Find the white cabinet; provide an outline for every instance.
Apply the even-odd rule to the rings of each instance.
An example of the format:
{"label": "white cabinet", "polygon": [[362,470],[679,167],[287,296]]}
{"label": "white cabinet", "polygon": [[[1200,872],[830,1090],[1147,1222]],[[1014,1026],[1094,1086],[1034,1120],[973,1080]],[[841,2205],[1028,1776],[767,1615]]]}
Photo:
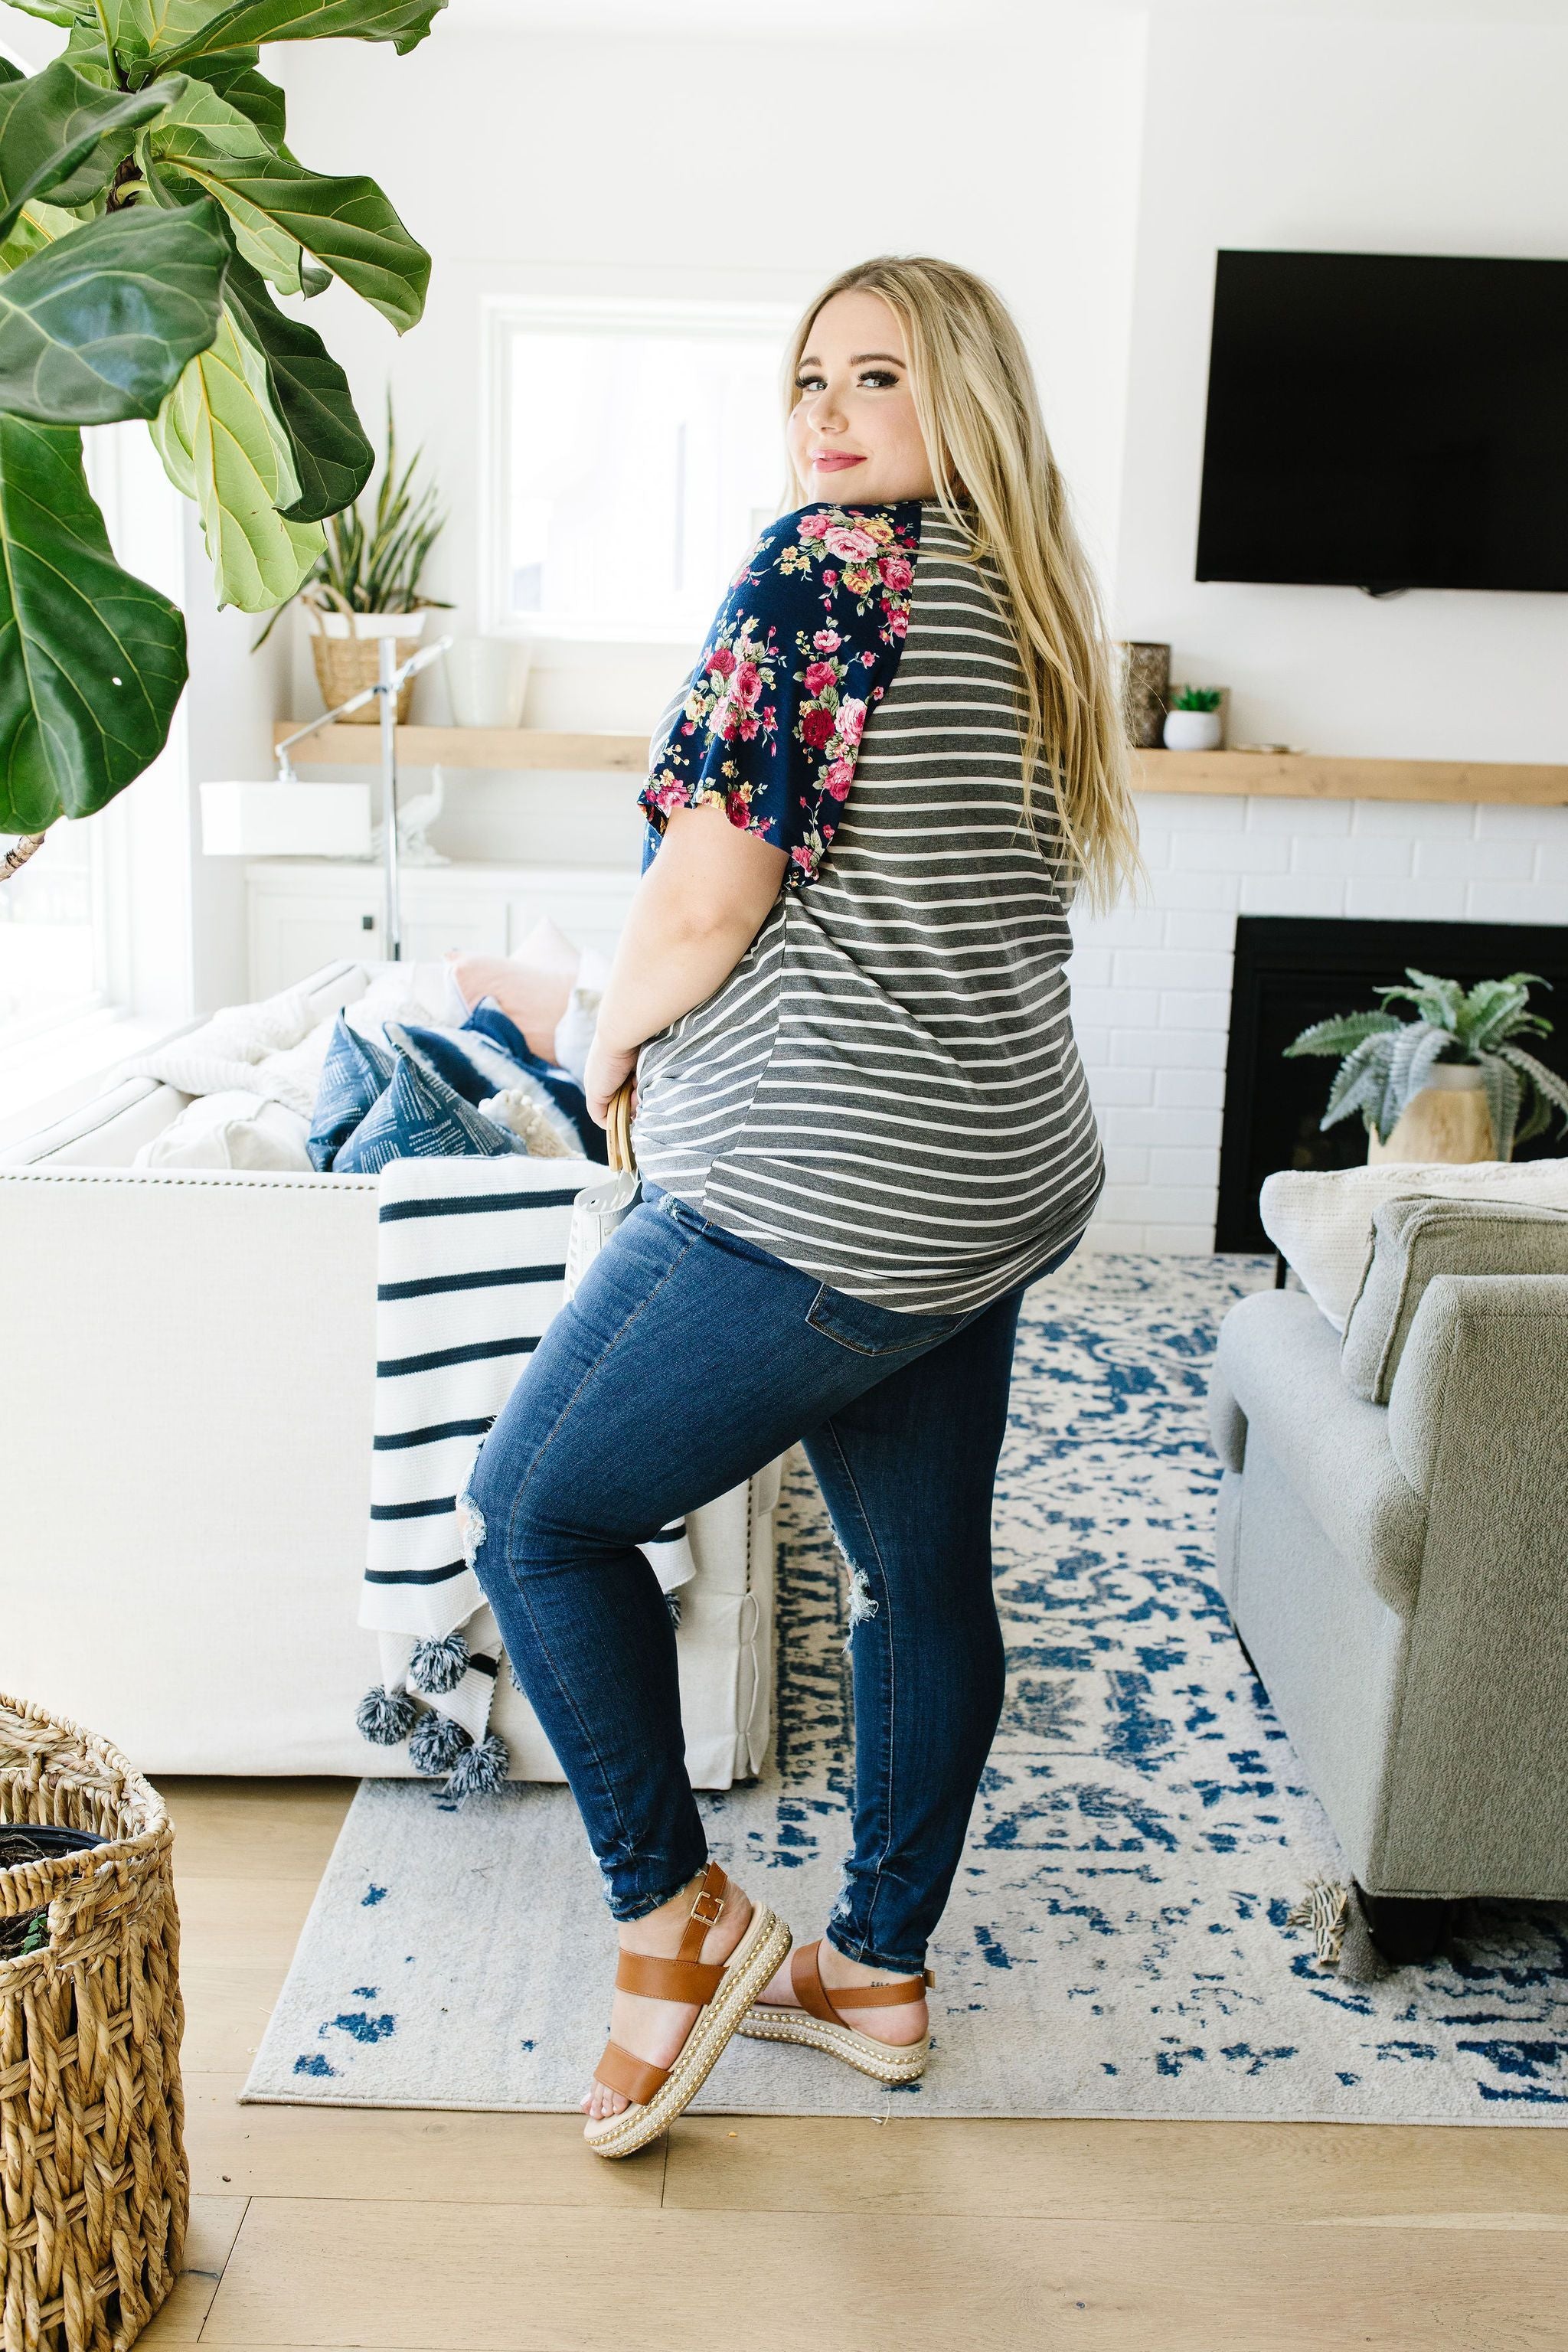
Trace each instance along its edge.
{"label": "white cabinet", "polygon": [[[437,960],[448,952],[514,952],[537,921],[548,916],[575,945],[612,952],[637,878],[629,868],[523,867],[455,863],[438,867],[405,867],[402,878],[403,956],[406,961]],[[377,959],[384,956],[382,870],[365,862],[280,859],[252,862],[247,868],[250,995],[258,998],[276,993],[335,959]]]}

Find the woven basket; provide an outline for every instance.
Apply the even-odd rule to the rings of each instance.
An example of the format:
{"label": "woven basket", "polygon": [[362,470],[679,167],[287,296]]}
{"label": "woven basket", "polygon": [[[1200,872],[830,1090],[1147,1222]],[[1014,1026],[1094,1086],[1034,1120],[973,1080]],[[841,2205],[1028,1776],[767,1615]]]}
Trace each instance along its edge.
{"label": "woven basket", "polygon": [[[374,638],[341,637],[312,634],[310,638],[320,688],[328,709],[334,709],[365,688],[375,684],[379,676],[379,640]],[[379,726],[380,703],[372,701],[339,724]],[[398,689],[396,716],[399,726],[407,724],[414,683],[411,677]],[[402,663],[418,648],[417,637],[395,638],[397,662]]]}
{"label": "woven basket", "polygon": [[110,1743],[25,1703],[0,1697],[0,1821],[65,1826],[93,1832],[108,1842],[93,1850],[0,1870],[0,1920],[47,1909],[44,1948],[0,1961],[0,2344],[5,2352],[124,2352],[165,2300],[174,2281],[188,2214],[188,2170],[183,2145],[184,2105],[178,2059],[184,2016],[177,1973],[178,1927],[172,1877],[173,1831],[161,1798]]}

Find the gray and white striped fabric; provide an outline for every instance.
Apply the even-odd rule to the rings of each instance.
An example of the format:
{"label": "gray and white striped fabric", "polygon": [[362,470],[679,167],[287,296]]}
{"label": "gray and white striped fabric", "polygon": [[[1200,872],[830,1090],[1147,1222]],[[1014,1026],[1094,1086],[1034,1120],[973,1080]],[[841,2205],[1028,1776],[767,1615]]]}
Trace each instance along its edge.
{"label": "gray and white striped fabric", "polygon": [[893,682],[869,719],[843,819],[816,883],[783,896],[729,982],[642,1052],[636,1145],[642,1173],[715,1223],[834,1286],[898,1311],[942,1313],[980,1306],[1022,1282],[1082,1232],[1102,1183],[1101,1152],[1072,1031],[1065,963],[1072,949],[1047,815],[1024,823],[1018,716],[1023,685],[994,569],[984,572],[934,504],[924,504],[908,635]]}
{"label": "gray and white striped fabric", "polygon": [[[379,1183],[375,1396],[369,1540],[359,1622],[380,1636],[383,1681],[360,1707],[360,1730],[381,1746],[406,1742],[417,1769],[447,1774],[454,1794],[472,1793],[506,1777],[509,1758],[488,1725],[503,1645],[469,1557],[462,1500],[479,1445],[563,1299],[567,1244],[576,1194],[605,1172],[590,1160],[513,1157],[398,1160],[383,1171]],[[643,1548],[667,1594],[690,1580],[695,1569],[683,1524]]]}

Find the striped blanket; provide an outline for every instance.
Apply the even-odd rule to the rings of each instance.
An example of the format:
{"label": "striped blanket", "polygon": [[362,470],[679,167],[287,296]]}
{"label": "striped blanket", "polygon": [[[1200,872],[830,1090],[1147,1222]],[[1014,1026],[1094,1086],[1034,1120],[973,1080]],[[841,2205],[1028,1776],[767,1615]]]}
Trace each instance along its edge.
{"label": "striped blanket", "polygon": [[[510,1757],[488,1723],[503,1654],[498,1627],[469,1560],[463,1499],[479,1447],[563,1298],[568,1235],[578,1191],[605,1175],[594,1162],[524,1157],[402,1160],[380,1175],[376,1327],[376,1371],[369,1543],[359,1622],[380,1636],[382,1679],[363,1699],[356,1720],[364,1738],[380,1745],[405,1743],[416,1770],[447,1777],[447,1791],[458,1798],[494,1787],[508,1775]],[[668,1594],[695,1572],[684,1525],[669,1528],[644,1549]]]}

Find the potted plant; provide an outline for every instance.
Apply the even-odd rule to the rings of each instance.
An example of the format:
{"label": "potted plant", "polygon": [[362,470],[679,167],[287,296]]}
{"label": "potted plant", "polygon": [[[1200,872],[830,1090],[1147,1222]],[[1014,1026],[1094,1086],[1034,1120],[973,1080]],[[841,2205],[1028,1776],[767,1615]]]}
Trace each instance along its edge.
{"label": "potted plant", "polygon": [[342,372],[311,326],[273,298],[317,294],[336,277],[404,331],[420,318],[431,262],[373,180],[310,171],[288,144],[284,90],[259,70],[259,45],[344,37],[412,49],[446,0],[184,0],[154,6],[115,0],[20,0],[67,34],[63,54],[33,76],[0,58],[0,274],[5,285],[5,348],[0,355],[0,834],[20,836],[0,861],[0,880],[19,869],[58,820],[92,815],[141,773],[162,749],[186,677],[185,624],[174,604],[117,565],[83,466],[82,429],[137,417],[147,420],[170,478],[198,506],[220,603],[262,613],[289,598],[310,573],[323,545],[321,523],[360,493],[374,462]]}
{"label": "potted plant", "polygon": [[[1285,1050],[1287,1055],[1341,1055],[1321,1128],[1361,1111],[1369,1132],[1369,1160],[1470,1161],[1510,1158],[1515,1143],[1546,1132],[1555,1108],[1568,1124],[1568,1084],[1517,1041],[1521,1036],[1551,1034],[1552,1022],[1528,1009],[1530,988],[1549,984],[1526,972],[1477,983],[1467,992],[1461,983],[1407,969],[1406,982],[1382,990],[1380,1008],[1332,1017],[1306,1028]],[[1401,999],[1415,1004],[1415,1019],[1403,1019],[1388,1008]]]}
{"label": "potted plant", "polygon": [[[422,635],[428,610],[446,606],[419,589],[423,568],[446,521],[434,484],[416,485],[422,451],[399,474],[393,405],[387,403],[386,447],[374,503],[365,498],[326,520],[326,546],[296,599],[305,613],[321,693],[331,709],[374,682],[379,669],[378,638],[392,635],[403,660]],[[374,703],[351,715],[345,723],[378,724],[378,710]],[[398,723],[407,720],[412,680],[398,692]],[[264,643],[286,605],[276,610],[256,643]]]}
{"label": "potted plant", "polygon": [[1217,749],[1222,740],[1221,689],[1189,686],[1178,689],[1164,719],[1163,739],[1166,749],[1197,751]]}

